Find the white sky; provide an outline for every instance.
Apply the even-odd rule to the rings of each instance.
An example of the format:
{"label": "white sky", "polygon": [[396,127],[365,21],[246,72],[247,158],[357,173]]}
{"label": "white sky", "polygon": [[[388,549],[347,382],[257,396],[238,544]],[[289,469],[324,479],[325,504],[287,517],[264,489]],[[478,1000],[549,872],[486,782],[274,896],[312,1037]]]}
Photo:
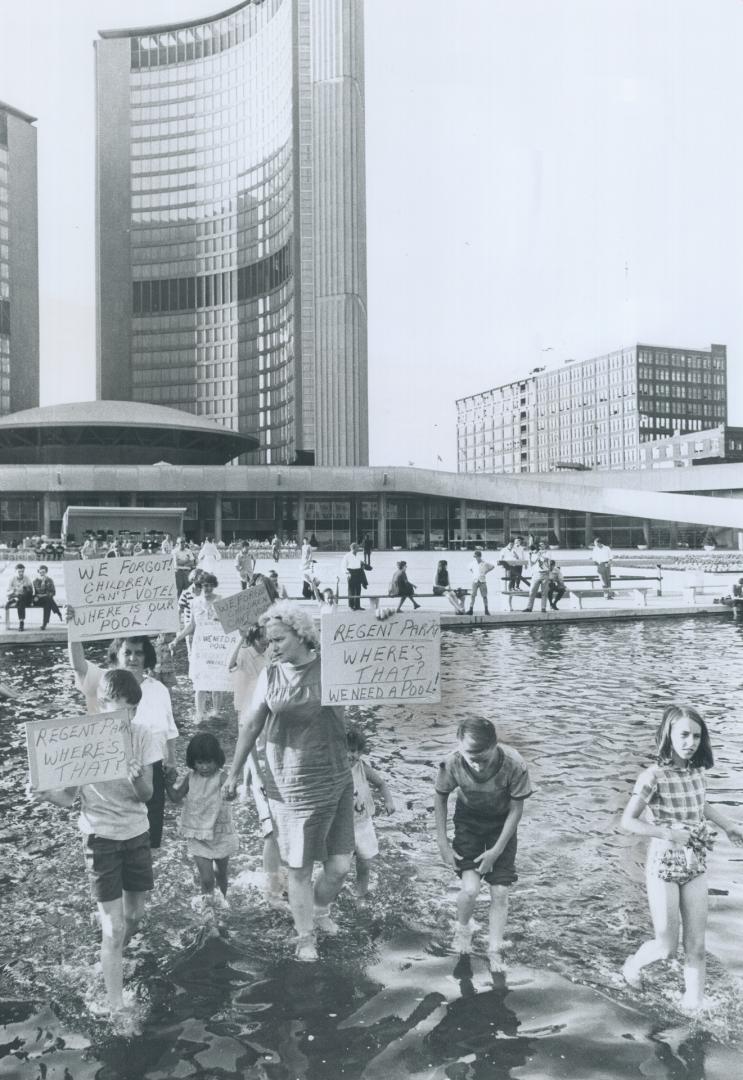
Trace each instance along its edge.
{"label": "white sky", "polygon": [[[456,468],[454,399],[522,375],[534,366],[590,356],[637,341],[705,348],[713,341],[728,344],[730,387],[729,421],[743,424],[743,123],[743,3],[739,0],[366,0],[366,49],[370,462]],[[229,0],[0,0],[0,99],[38,117],[42,404],[94,397],[94,82],[92,42],[99,28],[131,27],[213,15],[229,6]]]}

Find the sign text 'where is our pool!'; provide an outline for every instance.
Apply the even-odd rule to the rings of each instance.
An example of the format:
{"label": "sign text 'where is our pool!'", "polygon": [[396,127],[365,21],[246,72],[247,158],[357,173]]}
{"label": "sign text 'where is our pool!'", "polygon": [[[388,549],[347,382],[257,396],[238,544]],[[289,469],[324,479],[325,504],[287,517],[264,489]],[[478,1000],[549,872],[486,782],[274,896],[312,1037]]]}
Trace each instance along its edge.
{"label": "sign text 'where is our pool!'", "polygon": [[427,703],[441,701],[440,670],[440,619],[438,614],[416,612],[409,614],[396,613],[380,620],[373,611],[323,615],[321,621],[322,702],[326,705],[344,705],[359,702]]}
{"label": "sign text 'where is our pool!'", "polygon": [[143,634],[171,633],[179,630],[177,595],[172,555],[154,555],[64,562],[63,567],[67,601],[74,613],[68,625],[70,641],[82,641]]}

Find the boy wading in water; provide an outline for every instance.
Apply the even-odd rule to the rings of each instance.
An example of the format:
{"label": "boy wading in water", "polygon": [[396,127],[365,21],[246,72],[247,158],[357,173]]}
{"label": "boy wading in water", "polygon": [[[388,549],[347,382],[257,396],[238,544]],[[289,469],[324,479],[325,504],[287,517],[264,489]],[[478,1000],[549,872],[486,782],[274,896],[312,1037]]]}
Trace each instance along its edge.
{"label": "boy wading in water", "polygon": [[[517,827],[522,815],[524,801],[532,792],[526,764],[517,751],[498,742],[495,728],[489,720],[476,718],[463,721],[457,731],[458,749],[440,765],[436,783],[435,816],[439,849],[444,863],[454,869],[461,879],[462,887],[457,899],[457,920],[452,946],[460,954],[470,954],[473,929],[471,921],[482,880],[490,885],[489,939],[488,956],[492,971],[504,971],[503,954],[508,907],[508,887],[517,880],[515,861],[517,842]],[[447,810],[449,795],[457,790],[454,814],[454,837],[451,846],[447,836]]]}
{"label": "boy wading in water", "polygon": [[71,806],[79,794],[81,806],[79,825],[83,838],[83,850],[93,895],[97,905],[102,933],[100,959],[110,1010],[115,1027],[120,1033],[131,1034],[136,1031],[136,1019],[123,1000],[122,950],[136,931],[144,911],[148,893],[154,888],[146,802],[152,797],[152,761],[158,759],[158,749],[149,730],[132,719],[143,694],[135,676],[127,670],[113,669],[105,672],[101,681],[98,696],[101,711],[127,710],[131,726],[133,757],[129,762],[127,778],[38,793],[38,797],[65,807]]}

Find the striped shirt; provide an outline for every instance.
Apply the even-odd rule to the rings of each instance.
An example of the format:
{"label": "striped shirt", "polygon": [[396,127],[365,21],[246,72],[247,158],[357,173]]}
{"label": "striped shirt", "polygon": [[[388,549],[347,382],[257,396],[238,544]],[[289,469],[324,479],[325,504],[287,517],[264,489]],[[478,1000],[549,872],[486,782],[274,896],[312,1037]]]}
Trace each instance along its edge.
{"label": "striped shirt", "polygon": [[655,823],[667,825],[680,824],[695,824],[704,819],[705,793],[705,772],[703,768],[677,767],[665,764],[654,764],[640,774],[632,793],[644,801],[648,807]]}

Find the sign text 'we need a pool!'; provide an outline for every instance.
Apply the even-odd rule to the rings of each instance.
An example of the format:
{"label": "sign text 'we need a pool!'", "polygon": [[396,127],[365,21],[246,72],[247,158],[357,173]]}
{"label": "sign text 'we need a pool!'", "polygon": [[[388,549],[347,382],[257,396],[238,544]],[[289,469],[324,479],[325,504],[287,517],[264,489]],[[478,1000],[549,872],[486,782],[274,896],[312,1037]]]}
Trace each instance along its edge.
{"label": "sign text 'we need a pool!'", "polygon": [[326,705],[344,705],[362,701],[404,703],[427,703],[440,701],[440,619],[438,615],[418,612],[407,614],[394,614],[385,619],[378,619],[373,611],[350,612],[322,615],[321,626],[322,702]]}
{"label": "sign text 'we need a pool!'", "polygon": [[177,594],[172,556],[151,555],[64,562],[63,567],[67,602],[72,606],[74,614],[68,625],[70,641],[92,640],[122,636],[151,635],[163,632],[177,632],[179,628]]}

